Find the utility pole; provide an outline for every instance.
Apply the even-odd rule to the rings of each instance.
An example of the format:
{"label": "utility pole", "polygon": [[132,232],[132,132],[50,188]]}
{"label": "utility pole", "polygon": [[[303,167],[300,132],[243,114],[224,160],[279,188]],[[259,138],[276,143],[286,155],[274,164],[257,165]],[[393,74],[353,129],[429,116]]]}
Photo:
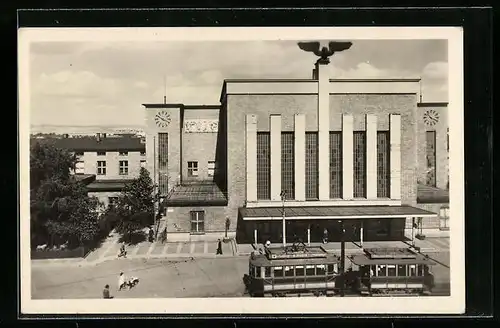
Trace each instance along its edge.
{"label": "utility pole", "polygon": [[340,293],[341,297],[343,297],[345,293],[345,233],[344,224],[343,220],[339,220],[340,226],[340,231],[341,251],[340,274],[342,278],[339,280],[341,280]]}
{"label": "utility pole", "polygon": [[282,201],[282,233],[283,247],[286,247],[286,228],[285,209],[285,205],[286,191],[284,190],[282,190],[280,194]]}

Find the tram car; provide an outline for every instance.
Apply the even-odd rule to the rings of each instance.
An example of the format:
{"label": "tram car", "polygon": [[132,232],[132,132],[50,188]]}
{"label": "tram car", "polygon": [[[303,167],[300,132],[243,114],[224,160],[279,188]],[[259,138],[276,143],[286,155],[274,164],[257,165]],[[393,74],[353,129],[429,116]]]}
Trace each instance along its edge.
{"label": "tram car", "polygon": [[435,263],[425,255],[415,252],[411,249],[401,248],[394,249],[390,248],[381,248],[377,249],[365,249],[363,254],[355,255],[348,257],[352,264],[352,270],[346,271],[346,287],[358,294],[365,296],[398,296],[427,295],[431,292],[434,282],[434,278],[430,269]]}
{"label": "tram car", "polygon": [[253,252],[249,260],[249,272],[244,277],[244,281],[249,295],[253,297],[275,297],[298,296],[333,296],[336,292],[335,280],[339,274],[340,257],[334,255],[329,253],[322,247],[307,247],[305,244],[301,243],[285,247],[266,247],[259,252]]}

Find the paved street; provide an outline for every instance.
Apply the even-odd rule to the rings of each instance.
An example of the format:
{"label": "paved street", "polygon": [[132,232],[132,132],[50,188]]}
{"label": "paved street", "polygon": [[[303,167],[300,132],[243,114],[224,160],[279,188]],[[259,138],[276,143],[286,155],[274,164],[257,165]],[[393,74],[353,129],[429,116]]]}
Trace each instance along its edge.
{"label": "paved street", "polygon": [[[127,259],[113,260],[90,266],[45,266],[32,268],[32,299],[85,298],[100,298],[102,289],[106,283],[110,285],[112,294],[115,298],[184,297],[243,297],[244,289],[242,278],[248,269],[248,256],[237,256],[212,259],[207,258],[165,259]],[[435,275],[436,291],[441,295],[449,293],[449,252],[427,253],[437,263],[432,270]],[[118,275],[121,270],[128,276],[135,276],[140,278],[140,283],[133,290],[117,292],[117,285]]]}

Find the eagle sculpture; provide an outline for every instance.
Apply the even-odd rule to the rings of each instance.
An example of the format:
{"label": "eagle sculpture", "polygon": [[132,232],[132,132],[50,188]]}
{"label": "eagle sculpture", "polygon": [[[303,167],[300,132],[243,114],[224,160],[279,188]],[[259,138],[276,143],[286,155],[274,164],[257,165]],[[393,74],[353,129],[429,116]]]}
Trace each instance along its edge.
{"label": "eagle sculpture", "polygon": [[329,61],[329,57],[333,55],[336,51],[337,52],[343,51],[348,49],[352,46],[352,42],[342,42],[332,41],[328,43],[328,48],[324,46],[322,48],[320,42],[314,41],[316,42],[299,42],[298,44],[299,48],[307,52],[313,52],[315,55],[320,57],[319,61]]}

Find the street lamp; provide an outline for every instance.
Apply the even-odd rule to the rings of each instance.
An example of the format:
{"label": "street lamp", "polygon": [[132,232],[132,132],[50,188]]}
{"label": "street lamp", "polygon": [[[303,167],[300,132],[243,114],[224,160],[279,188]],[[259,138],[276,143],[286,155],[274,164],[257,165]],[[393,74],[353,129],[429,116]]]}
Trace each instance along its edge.
{"label": "street lamp", "polygon": [[341,251],[340,274],[341,278],[340,294],[343,298],[344,294],[345,286],[345,233],[344,224],[343,220],[337,220],[340,224],[340,231]]}
{"label": "street lamp", "polygon": [[282,190],[280,194],[280,195],[282,202],[282,231],[283,247],[286,247],[286,228],[285,209],[285,205],[286,191],[284,190]]}

